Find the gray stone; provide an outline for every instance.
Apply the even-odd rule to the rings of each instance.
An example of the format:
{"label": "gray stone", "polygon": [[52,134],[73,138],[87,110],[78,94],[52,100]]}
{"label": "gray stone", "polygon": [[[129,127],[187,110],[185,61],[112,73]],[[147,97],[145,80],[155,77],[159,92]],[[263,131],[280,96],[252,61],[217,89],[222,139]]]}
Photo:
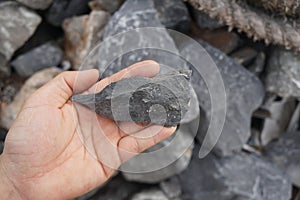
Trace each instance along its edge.
{"label": "gray stone", "polygon": [[235,52],[231,54],[231,57],[239,64],[244,66],[248,66],[256,57],[258,53],[257,52],[255,49],[249,47],[245,47],[241,49],[240,49]]}
{"label": "gray stone", "polygon": [[224,27],[224,25],[220,22],[217,20],[212,18],[207,14],[203,11],[197,10],[198,9],[193,9],[192,12],[193,16],[195,19],[198,27],[205,29],[212,30]]}
{"label": "gray stone", "polygon": [[298,187],[300,187],[300,145],[299,147],[300,139],[300,132],[291,132],[286,134],[276,141],[271,142],[270,144],[266,146],[265,151],[265,156],[271,160],[276,164],[286,173],[288,174],[292,182]]}
{"label": "gray stone", "polygon": [[126,121],[154,123],[166,126],[176,126],[180,123],[188,109],[190,98],[189,90],[185,89],[190,87],[188,80],[191,72],[183,73],[180,72],[176,74],[161,75],[151,78],[140,77],[126,78],[114,83],[112,83],[97,94],[79,95],[75,95],[72,97],[72,101],[82,104],[92,109],[101,116],[107,117],[116,121]]}
{"label": "gray stone", "polygon": [[230,200],[287,200],[291,198],[291,193],[292,187],[291,183],[285,175],[277,168],[273,166],[273,164],[258,156],[245,153],[239,153],[229,157],[219,158],[212,154],[209,155],[203,159],[199,159],[197,156],[197,152],[200,148],[196,148],[192,160],[188,168],[181,174],[179,176],[183,194],[181,198],[192,200],[207,199]]}
{"label": "gray stone", "polygon": [[[143,1],[137,0],[127,0],[117,12],[112,17],[105,29],[103,37],[103,40],[109,40],[109,42],[102,44],[104,45],[99,52],[99,69],[103,77],[109,76],[116,72],[137,62],[144,60],[154,60],[163,66],[169,66],[170,68],[181,69],[181,63],[177,56],[172,55],[168,52],[159,49],[168,50],[176,54],[178,51],[172,39],[159,20],[158,13],[154,6],[153,0],[147,0]],[[125,54],[120,52],[123,49],[129,49],[133,46],[140,49],[133,50]],[[161,29],[151,29],[152,33],[144,29],[138,30],[135,28],[143,28],[146,27],[157,27]],[[115,36],[115,34],[132,30],[132,33]],[[115,60],[108,60],[107,57],[115,57]],[[146,47],[154,47],[157,49],[150,49]],[[109,38],[109,37],[114,36],[116,37]]]}
{"label": "gray stone", "polygon": [[284,97],[289,97],[291,96],[300,98],[300,56],[297,52],[290,50],[286,50],[280,47],[274,49],[271,55],[267,65],[266,72],[265,83],[267,91],[278,95]]}
{"label": "gray stone", "polygon": [[266,60],[266,56],[264,52],[259,52],[256,58],[253,63],[248,66],[248,70],[258,76],[263,72],[265,65]]}
{"label": "gray stone", "polygon": [[160,187],[161,189],[169,199],[176,199],[180,198],[182,192],[181,189],[180,182],[177,176],[174,176],[167,180],[165,180],[160,183]]}
{"label": "gray stone", "polygon": [[[67,59],[70,60],[73,69],[79,70],[81,65],[83,61],[90,52],[101,40],[103,29],[110,17],[109,13],[102,11],[92,11],[89,15],[85,15],[77,17],[73,17],[65,20],[63,24],[63,28],[65,33],[65,50]],[[96,59],[89,58],[89,65],[96,67],[96,64],[92,62]]]}
{"label": "gray stone", "polygon": [[[179,129],[170,137],[160,143],[145,151],[145,153],[151,153],[151,156],[145,157],[144,158],[143,154],[138,155],[125,163],[120,167],[122,172],[124,169],[123,175],[126,179],[126,180],[144,183],[157,183],[167,179],[177,174],[179,174],[187,168],[189,163],[192,156],[192,151],[194,147],[193,142],[195,136],[191,132],[191,127],[199,123],[199,120],[195,120],[186,124],[181,124]],[[129,169],[136,172],[134,173],[124,172]],[[158,150],[165,148],[164,150],[158,152]]]}
{"label": "gray stone", "polygon": [[32,50],[26,53],[19,56],[14,60],[13,60],[11,64],[19,75],[25,77],[30,76],[36,72],[46,68],[52,67],[56,66],[60,64],[63,58],[63,52],[58,45],[54,42],[49,42],[47,43],[35,48]]}
{"label": "gray stone", "polygon": [[97,194],[90,198],[88,199],[91,200],[123,200],[128,199],[133,195],[138,192],[147,188],[149,188],[149,184],[144,184],[126,181],[120,174],[112,178],[103,185],[101,187]]}
{"label": "gray stone", "polygon": [[131,199],[132,200],[169,200],[161,190],[157,189],[152,189],[148,190],[142,191],[134,195]]}
{"label": "gray stone", "polygon": [[18,2],[27,6],[33,9],[39,9],[43,10],[49,7],[53,0],[17,0]]}
{"label": "gray stone", "polygon": [[154,4],[156,9],[158,12],[159,18],[162,24],[167,28],[176,30],[182,32],[187,32],[190,30],[191,24],[191,19],[188,10],[186,6],[182,0],[154,0]]}
{"label": "gray stone", "polygon": [[86,14],[89,12],[88,1],[86,0],[53,0],[53,2],[49,8],[46,12],[45,17],[47,21],[48,22],[54,26],[61,26],[64,20],[71,17]]}
{"label": "gray stone", "polygon": [[[201,41],[199,41],[200,43],[211,57],[218,68],[223,79],[227,100],[226,98],[227,109],[226,118],[222,133],[217,143],[214,148],[215,152],[222,156],[231,155],[233,152],[240,151],[250,136],[250,130],[251,118],[253,111],[261,105],[264,95],[264,91],[263,86],[259,79],[233,60],[220,51]],[[201,107],[199,131],[197,136],[198,140],[202,142],[205,136],[210,121],[211,113],[211,105],[210,96],[206,85],[203,78],[198,73],[194,73],[191,79],[192,84],[195,91],[198,96],[199,104]],[[181,55],[187,58],[193,57],[201,59],[203,56],[197,55],[199,54],[189,47],[188,43],[181,51]],[[215,135],[206,135],[210,139],[207,141],[216,141]],[[207,143],[203,146],[211,146],[213,143]],[[216,85],[213,87],[218,87],[217,90],[220,86]],[[199,64],[204,61],[199,60]]]}
{"label": "gray stone", "polygon": [[16,50],[20,48],[30,37],[35,31],[37,27],[41,21],[41,17],[34,12],[22,6],[16,2],[8,1],[10,2],[4,2],[0,3],[0,22],[1,26],[0,33],[0,64],[2,69],[5,68],[6,64],[11,58]]}
{"label": "gray stone", "polygon": [[52,79],[61,72],[61,70],[57,68],[49,68],[38,72],[31,76],[25,83],[22,87],[21,89],[15,97],[12,103],[11,103],[3,109],[1,110],[0,115],[0,125],[4,128],[9,129],[12,123],[17,116],[27,98],[34,92],[43,85]]}
{"label": "gray stone", "polygon": [[107,0],[93,0],[89,2],[89,5],[92,10],[104,10],[112,14],[113,13],[120,7],[124,0],[113,0],[115,1]]}
{"label": "gray stone", "polygon": [[294,111],[296,107],[296,100],[292,98],[283,98],[283,99],[279,101],[275,101],[267,108],[271,115],[270,117],[265,119],[262,131],[261,132],[261,136],[260,140],[262,145],[266,145],[271,141],[278,138],[284,133],[285,133],[291,119]]}

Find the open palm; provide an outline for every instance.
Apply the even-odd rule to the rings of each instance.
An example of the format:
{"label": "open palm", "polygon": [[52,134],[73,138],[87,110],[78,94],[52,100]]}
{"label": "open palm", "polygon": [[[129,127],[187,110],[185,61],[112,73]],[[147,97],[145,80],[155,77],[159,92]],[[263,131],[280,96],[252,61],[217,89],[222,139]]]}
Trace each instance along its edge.
{"label": "open palm", "polygon": [[165,128],[154,125],[145,128],[132,123],[123,123],[119,124],[109,119],[98,116],[92,111],[80,105],[72,103],[69,99],[75,93],[92,93],[100,91],[109,84],[122,78],[140,75],[150,77],[155,76],[159,70],[159,65],[152,61],[145,61],[136,64],[116,74],[97,83],[98,75],[98,70],[91,70],[79,72],[64,72],[38,90],[28,99],[8,133],[3,154],[0,157],[0,165],[5,175],[16,191],[18,198],[31,199],[70,199],[87,192],[108,180],[121,164],[132,157],[168,137],[174,132],[175,128]]}

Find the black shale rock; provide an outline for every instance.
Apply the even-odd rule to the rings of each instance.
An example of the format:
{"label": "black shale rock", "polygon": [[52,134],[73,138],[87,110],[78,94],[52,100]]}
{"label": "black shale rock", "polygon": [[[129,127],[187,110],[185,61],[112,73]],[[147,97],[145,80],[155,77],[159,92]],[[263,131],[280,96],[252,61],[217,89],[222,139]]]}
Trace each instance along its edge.
{"label": "black shale rock", "polygon": [[74,95],[71,100],[87,106],[101,116],[107,117],[116,121],[126,121],[154,123],[166,126],[175,126],[180,123],[188,109],[190,98],[190,92],[188,80],[190,76],[190,71],[162,75],[152,78],[138,77],[126,78],[111,84],[99,93],[95,94],[81,95]]}

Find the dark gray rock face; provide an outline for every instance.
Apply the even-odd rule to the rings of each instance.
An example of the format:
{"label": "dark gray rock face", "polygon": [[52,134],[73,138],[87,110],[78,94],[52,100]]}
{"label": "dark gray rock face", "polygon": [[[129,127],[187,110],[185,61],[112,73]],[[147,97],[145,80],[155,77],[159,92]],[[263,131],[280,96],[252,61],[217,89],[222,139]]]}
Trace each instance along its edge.
{"label": "dark gray rock face", "polygon": [[[126,180],[144,183],[157,183],[166,180],[171,177],[175,175],[179,174],[187,168],[189,163],[192,156],[192,152],[194,147],[193,142],[195,135],[192,134],[191,127],[199,123],[199,119],[197,119],[189,123],[181,124],[179,128],[172,136],[149,149],[143,153],[152,153],[147,157],[141,154],[133,158],[122,165],[120,169],[123,171],[123,175],[126,179]],[[166,191],[170,189],[165,187],[163,190]],[[136,173],[129,173],[128,170],[135,172]],[[166,196],[169,196],[168,191]]]}
{"label": "dark gray rock face", "polygon": [[202,28],[203,29],[213,30],[216,29],[223,27],[225,25],[223,25],[217,20],[212,18],[207,14],[205,12],[194,9],[192,13],[197,23],[198,27]]}
{"label": "dark gray rock face", "polygon": [[[159,49],[167,49],[175,53],[179,53],[172,39],[161,23],[157,11],[154,6],[153,0],[127,0],[113,16],[105,28],[103,36],[104,40],[111,36],[114,36],[115,34],[135,29],[134,33],[126,34],[113,39],[109,39],[109,42],[103,44],[104,46],[101,50],[99,58],[99,62],[98,66],[102,66],[99,69],[103,77],[111,75],[116,72],[137,62],[144,60],[153,60],[159,63],[176,69],[180,69],[180,63],[178,58],[172,56],[167,52]],[[154,33],[148,33],[151,31],[136,30],[136,28],[143,28],[145,27],[159,27],[159,30],[154,30]],[[133,46],[140,49],[133,50],[121,55],[120,49],[127,49]],[[110,56],[117,57],[113,62],[106,59]],[[149,49],[149,46],[158,48],[156,49]]]}
{"label": "dark gray rock face", "polygon": [[0,22],[1,26],[0,33],[0,64],[2,67],[6,66],[6,62],[10,60],[15,51],[23,45],[29,38],[34,32],[41,21],[41,17],[32,11],[22,6],[16,2],[8,1],[10,2],[4,2],[0,3]]}
{"label": "dark gray rock face", "polygon": [[22,4],[23,4],[33,9],[39,9],[43,10],[49,7],[53,0],[16,0],[19,2]]}
{"label": "dark gray rock face", "polygon": [[47,68],[56,66],[61,63],[61,62],[63,58],[63,52],[58,45],[54,42],[49,42],[47,43],[42,45],[22,55],[21,55],[14,60],[13,60],[11,64],[19,75],[22,76],[26,77],[31,75],[40,70]]}
{"label": "dark gray rock face", "polygon": [[191,19],[188,10],[186,6],[182,0],[154,0],[154,4],[156,9],[158,12],[159,18],[162,24],[167,28],[176,30],[182,32],[187,32],[190,30],[191,24]]}
{"label": "dark gray rock face", "polygon": [[271,56],[267,65],[265,82],[267,92],[271,92],[283,97],[289,97],[291,96],[300,98],[300,55],[296,52],[278,47],[274,51]]}
{"label": "dark gray rock face", "polygon": [[[264,95],[264,91],[263,86],[259,79],[244,68],[236,63],[230,58],[220,51],[203,42],[199,41],[215,63],[219,70],[223,79],[227,98],[226,100],[227,108],[226,119],[222,133],[215,147],[214,148],[215,152],[222,156],[230,155],[234,152],[242,149],[243,144],[245,144],[250,136],[250,125],[252,112],[261,105]],[[199,141],[203,141],[210,121],[211,111],[211,102],[208,89],[203,78],[195,72],[191,80],[191,81],[195,91],[197,93],[200,107],[202,108],[199,130],[197,137]],[[196,52],[187,45],[181,51],[181,55],[187,57],[202,58]],[[208,135],[210,141],[215,141],[214,135]],[[220,87],[218,84],[213,87]],[[204,61],[199,60],[199,64]],[[207,146],[211,144],[203,144]]]}
{"label": "dark gray rock face", "polygon": [[291,198],[292,185],[285,175],[283,174],[271,163],[258,156],[244,153],[240,153],[229,157],[220,159],[212,154],[203,159],[199,159],[197,156],[197,152],[200,148],[195,148],[192,160],[188,168],[183,173],[179,175],[181,185],[183,192],[182,198],[192,200],[207,199],[230,200],[234,199],[237,200],[287,200]]}
{"label": "dark gray rock face", "polygon": [[276,164],[286,173],[288,174],[292,182],[298,187],[300,187],[300,136],[300,132],[289,132],[291,133],[287,133],[278,140],[270,143],[270,144],[266,146],[265,151],[265,156],[271,160]]}
{"label": "dark gray rock face", "polygon": [[177,176],[173,176],[173,177],[160,183],[160,187],[161,189],[166,195],[169,199],[176,199],[180,198],[182,192],[181,189],[179,178]]}
{"label": "dark gray rock face", "polygon": [[72,100],[95,110],[96,113],[102,116],[107,117],[116,121],[122,121],[145,122],[158,124],[166,126],[177,126],[180,122],[186,112],[187,112],[190,99],[189,89],[189,84],[188,80],[190,75],[188,73],[181,73],[165,75],[161,75],[153,78],[136,77],[123,79],[115,83],[113,83],[108,86],[98,94],[78,95],[73,96]]}
{"label": "dark gray rock face", "polygon": [[64,20],[73,16],[79,16],[77,15],[87,14],[89,11],[88,0],[53,0],[53,2],[50,7],[47,11],[45,16],[47,21],[51,24],[55,26],[61,26]]}

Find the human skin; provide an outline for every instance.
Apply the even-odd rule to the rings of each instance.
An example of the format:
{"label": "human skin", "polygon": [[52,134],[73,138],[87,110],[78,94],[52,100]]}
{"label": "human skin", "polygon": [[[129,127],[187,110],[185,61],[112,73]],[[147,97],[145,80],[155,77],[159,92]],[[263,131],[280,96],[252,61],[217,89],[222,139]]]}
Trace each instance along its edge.
{"label": "human skin", "polygon": [[[129,122],[121,124],[122,128],[115,121],[95,115],[93,111],[74,103],[69,100],[72,95],[78,93],[93,93],[101,91],[104,87],[123,78],[137,76],[154,77],[159,71],[159,65],[153,61],[144,61],[135,64],[109,77],[97,82],[99,74],[97,70],[90,70],[78,72],[63,72],[38,90],[28,98],[8,133],[3,153],[0,157],[0,199],[71,199],[81,195],[106,182],[123,162],[170,136],[175,131],[176,127],[162,127],[155,125],[144,127]],[[82,135],[90,135],[89,141],[95,148],[89,151],[82,141]],[[101,143],[104,135],[111,145],[108,149],[106,143]],[[158,132],[152,136],[153,131]],[[105,158],[107,162],[102,162]]]}

